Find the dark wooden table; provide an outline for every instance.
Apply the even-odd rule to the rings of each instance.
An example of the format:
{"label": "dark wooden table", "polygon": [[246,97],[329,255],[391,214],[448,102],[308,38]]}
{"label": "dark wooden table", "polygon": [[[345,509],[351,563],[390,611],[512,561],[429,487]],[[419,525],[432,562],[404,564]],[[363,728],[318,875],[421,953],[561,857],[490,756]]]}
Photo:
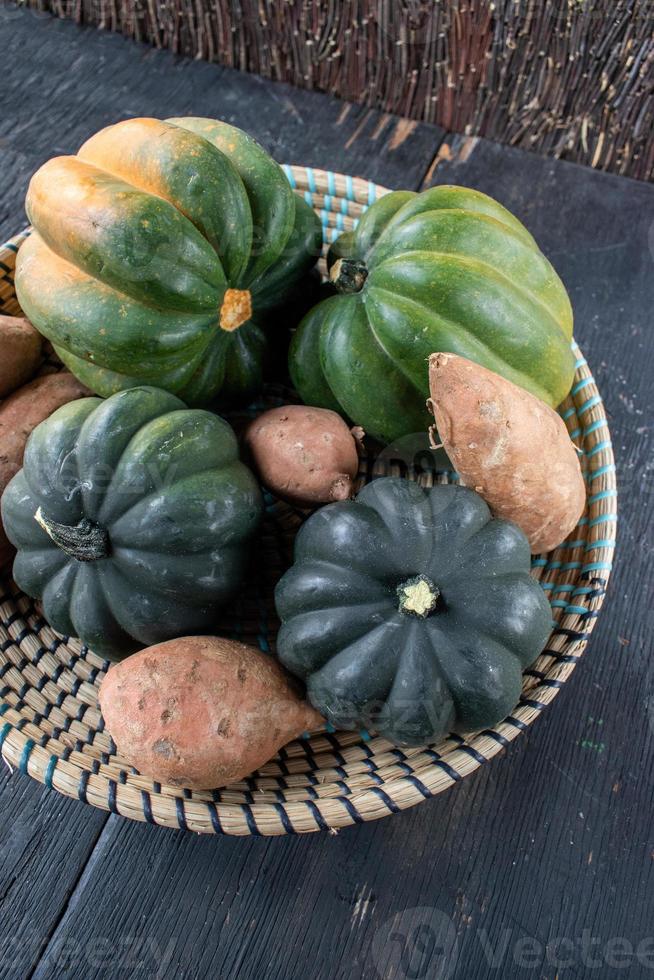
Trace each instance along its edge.
{"label": "dark wooden table", "polygon": [[[203,838],[129,822],[47,792],[39,785],[0,766],[0,978],[96,978],[369,978],[588,978],[654,976],[654,660],[652,656],[652,319],[654,308],[654,187],[441,131],[197,62],[191,62],[14,8],[0,7],[3,84],[0,136],[0,239],[24,226],[23,199],[30,173],[52,154],[74,152],[85,137],[105,124],[127,116],[199,114],[220,117],[249,130],[279,159],[365,176],[391,187],[419,188],[442,182],[466,183],[493,194],[525,221],[566,281],[576,312],[576,335],[603,391],[618,461],[621,511],[618,557],[607,601],[581,665],[543,718],[499,758],[442,796],[393,818],[327,835],[270,839]],[[390,948],[406,951],[384,971]]]}

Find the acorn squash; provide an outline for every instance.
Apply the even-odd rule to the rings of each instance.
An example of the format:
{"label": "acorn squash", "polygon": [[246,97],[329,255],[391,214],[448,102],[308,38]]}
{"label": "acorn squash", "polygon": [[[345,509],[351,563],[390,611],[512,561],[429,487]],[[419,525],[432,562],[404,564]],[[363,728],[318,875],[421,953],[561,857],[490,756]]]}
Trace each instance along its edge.
{"label": "acorn squash", "polygon": [[247,402],[259,388],[268,344],[266,328],[271,314],[298,294],[322,247],[321,225],[311,207],[292,191],[283,171],[251,137],[226,123],[208,119],[184,118],[163,121],[147,118],[126,120],[101,131],[84,143],[77,155],[50,159],[31,179],[25,206],[35,231],[22,246],[17,257],[16,290],[22,308],[71,371],[92,390],[104,396],[140,384],[155,385],[178,395],[191,405]]}
{"label": "acorn squash", "polygon": [[433,351],[453,352],[479,363],[523,387],[555,408],[568,393],[575,370],[571,351],[572,311],[564,285],[527,230],[511,213],[486,195],[464,187],[437,186],[419,194],[400,190],[382,197],[366,211],[355,230],[341,235],[329,251],[330,278],[340,295],[322,302],[305,316],[293,340],[288,365],[295,386],[305,403],[342,412],[380,441],[388,442],[427,428],[430,419],[424,405],[429,393],[426,361]]}
{"label": "acorn squash", "polygon": [[427,490],[405,479],[386,477],[369,482],[354,501],[332,503],[315,512],[300,529],[295,542],[295,562],[276,586],[276,607],[282,623],[277,642],[278,657],[289,670],[306,682],[309,700],[336,728],[372,728],[399,745],[417,745],[436,740],[450,730],[476,730],[496,724],[512,710],[521,695],[522,670],[533,662],[547,641],[552,623],[550,606],[540,585],[530,575],[530,553],[527,539],[515,525],[492,517],[486,504],[476,492],[456,485],[437,485]]}
{"label": "acorn squash", "polygon": [[13,568],[14,580],[26,593],[41,600],[45,617],[58,632],[79,637],[101,655],[119,658],[139,648],[179,636],[205,632],[214,626],[217,608],[237,590],[246,570],[249,540],[258,525],[262,509],[261,494],[253,475],[239,460],[236,437],[227,423],[207,410],[188,409],[177,397],[156,388],[140,387],[121,392],[104,401],[94,397],[80,399],[61,408],[35,429],[27,444],[23,467],[7,486],[2,498],[2,519],[7,535],[18,551]]}

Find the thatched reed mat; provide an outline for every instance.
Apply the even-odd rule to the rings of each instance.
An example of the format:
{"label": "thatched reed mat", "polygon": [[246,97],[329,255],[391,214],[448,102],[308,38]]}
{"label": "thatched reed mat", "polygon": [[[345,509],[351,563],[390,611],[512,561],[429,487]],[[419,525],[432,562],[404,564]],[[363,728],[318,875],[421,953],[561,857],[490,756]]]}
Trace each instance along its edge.
{"label": "thatched reed mat", "polygon": [[477,135],[636,178],[651,179],[654,174],[654,137],[652,91],[654,83],[654,0],[343,0],[150,0],[136,5],[132,0],[23,0],[27,6],[114,31],[186,55],[214,61],[422,121],[439,123],[447,131]]}

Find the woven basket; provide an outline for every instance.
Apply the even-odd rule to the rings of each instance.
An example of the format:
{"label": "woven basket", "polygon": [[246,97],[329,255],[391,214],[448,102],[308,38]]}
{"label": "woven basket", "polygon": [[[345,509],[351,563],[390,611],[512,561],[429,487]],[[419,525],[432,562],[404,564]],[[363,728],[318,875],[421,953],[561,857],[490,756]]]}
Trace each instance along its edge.
{"label": "woven basket", "polygon": [[[491,759],[524,730],[554,698],[580,659],[603,601],[611,567],[616,526],[616,482],[612,450],[602,400],[586,363],[577,349],[576,380],[562,412],[572,438],[583,451],[588,483],[588,510],[569,539],[551,554],[533,559],[533,570],[551,601],[554,626],[547,648],[524,677],[522,699],[511,715],[494,728],[464,738],[455,734],[430,747],[401,750],[367,733],[325,731],[294,742],[249,779],[212,793],[194,792],[157,784],[143,777],[118,756],[98,710],[97,689],[109,665],[77,641],[57,635],[40,615],[38,608],[7,579],[0,581],[0,749],[6,763],[58,792],[132,819],[198,832],[237,835],[275,835],[332,829],[379,818],[414,805],[447,789]],[[304,515],[268,497],[258,569],[241,603],[220,625],[220,632],[272,651],[277,627],[271,590],[291,558],[293,537]],[[352,226],[367,206],[388,191],[364,180],[308,168],[285,167],[291,185],[306,197],[322,219],[327,243]],[[0,249],[0,313],[18,313],[12,277],[16,254],[25,232]],[[422,473],[422,484],[446,478]],[[371,466],[359,475],[361,484],[370,477]]]}

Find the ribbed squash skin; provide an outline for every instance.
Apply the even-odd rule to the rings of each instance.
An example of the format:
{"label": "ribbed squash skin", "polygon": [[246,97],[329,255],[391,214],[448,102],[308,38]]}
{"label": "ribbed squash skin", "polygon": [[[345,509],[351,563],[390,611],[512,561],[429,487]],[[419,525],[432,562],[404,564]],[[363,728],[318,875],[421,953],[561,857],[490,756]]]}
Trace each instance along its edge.
{"label": "ribbed squash skin", "polygon": [[[380,478],[367,485],[354,501],[333,503],[313,513],[296,537],[294,564],[278,583],[275,599],[282,625],[277,642],[278,657],[287,668],[306,682],[309,701],[337,728],[372,728],[398,744],[417,745],[436,740],[450,730],[469,731],[495,725],[511,711],[521,695],[522,669],[530,665],[544,647],[551,629],[551,610],[542,588],[530,575],[529,544],[520,530],[509,522],[492,518],[486,504],[476,492],[456,485],[437,485],[429,490],[400,478]],[[440,592],[435,607],[423,617],[402,611],[397,589],[426,577]]]}
{"label": "ribbed squash skin", "polygon": [[[145,118],[128,120],[102,130],[85,143],[76,156],[53,158],[32,177],[26,200],[27,213],[35,229],[17,256],[16,289],[23,311],[53,344],[67,367],[92,390],[104,396],[134,385],[152,384],[177,394],[189,404],[204,405],[219,397],[223,403],[246,402],[259,389],[267,343],[266,324],[271,312],[294,297],[306,273],[315,263],[322,241],[320,224],[313,210],[292,191],[281,169],[251,137],[228,124],[209,119],[183,118],[166,121]],[[221,328],[221,310],[228,289],[250,293],[251,316],[234,330]]]}
{"label": "ribbed squash skin", "polygon": [[306,403],[341,411],[379,440],[389,442],[430,425],[425,403],[429,393],[427,359],[435,351],[453,352],[477,362],[529,390],[555,408],[568,393],[574,373],[574,359],[571,352],[572,312],[566,289],[521,222],[488,196],[467,188],[442,185],[418,194],[399,190],[383,197],[366,211],[354,232],[344,233],[331,248],[329,260],[333,275],[337,259],[362,262],[368,274],[361,289],[326,300],[307,314],[293,339],[288,364],[295,386]]}
{"label": "ribbed squash skin", "polygon": [[[14,580],[26,593],[41,600],[47,621],[63,634],[78,636],[101,655],[119,659],[135,650],[174,637],[205,632],[214,626],[217,609],[237,590],[246,570],[249,540],[258,526],[262,508],[261,494],[253,475],[239,459],[236,437],[227,423],[210,411],[187,408],[177,397],[158,389],[144,387],[121,391],[107,400],[84,398],[64,406],[34,430],[27,444],[23,467],[7,486],[2,498],[2,518],[7,535],[18,550],[13,569]],[[108,555],[94,560],[79,560],[58,546],[35,518],[38,510],[48,520],[74,529],[84,518],[108,536]]]}

